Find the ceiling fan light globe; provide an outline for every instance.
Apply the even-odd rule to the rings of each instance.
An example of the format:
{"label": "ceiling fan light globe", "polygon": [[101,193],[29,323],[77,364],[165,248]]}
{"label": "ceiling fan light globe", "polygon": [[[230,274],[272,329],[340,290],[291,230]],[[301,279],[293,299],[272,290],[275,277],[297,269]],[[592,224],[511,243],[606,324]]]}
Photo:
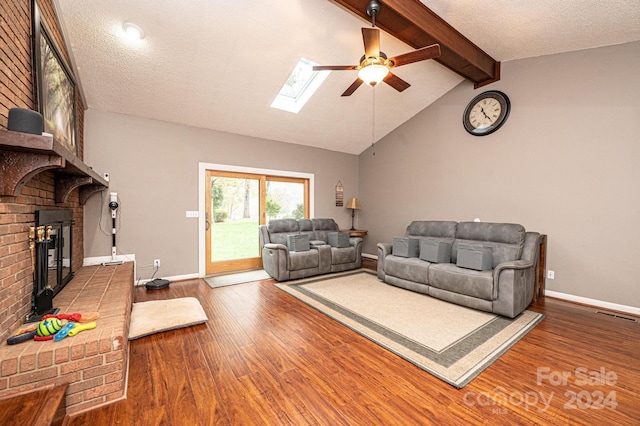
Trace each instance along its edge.
{"label": "ceiling fan light globe", "polygon": [[389,70],[386,66],[378,64],[373,64],[361,68],[358,72],[358,76],[362,81],[371,86],[374,86],[382,81],[386,77],[389,72]]}

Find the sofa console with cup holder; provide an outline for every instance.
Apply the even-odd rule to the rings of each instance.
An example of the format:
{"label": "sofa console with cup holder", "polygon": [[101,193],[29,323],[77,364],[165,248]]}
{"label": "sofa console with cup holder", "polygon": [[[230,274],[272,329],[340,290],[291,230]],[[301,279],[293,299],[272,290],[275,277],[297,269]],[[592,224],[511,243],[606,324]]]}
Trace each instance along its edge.
{"label": "sofa console with cup holder", "polygon": [[538,232],[527,232],[523,226],[518,224],[499,223],[438,221],[414,221],[407,228],[404,237],[394,238],[393,243],[378,243],[378,278],[386,283],[421,293],[464,306],[513,318],[525,310],[532,301],[535,289],[536,272],[541,236]]}

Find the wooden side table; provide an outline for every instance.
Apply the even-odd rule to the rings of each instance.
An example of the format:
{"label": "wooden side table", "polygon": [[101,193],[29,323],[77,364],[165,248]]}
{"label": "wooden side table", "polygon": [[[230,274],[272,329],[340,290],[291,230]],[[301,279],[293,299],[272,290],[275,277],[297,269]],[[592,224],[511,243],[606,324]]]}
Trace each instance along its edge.
{"label": "wooden side table", "polygon": [[544,297],[546,280],[545,281],[546,263],[547,239],[547,234],[542,234],[540,237],[539,251],[538,256],[538,261],[535,267],[535,278],[534,297],[534,301],[536,301],[540,298]]}
{"label": "wooden side table", "polygon": [[345,232],[349,233],[349,236],[352,237],[363,237],[367,235],[368,231],[366,230],[358,230],[342,229],[344,230],[340,230],[340,232]]}

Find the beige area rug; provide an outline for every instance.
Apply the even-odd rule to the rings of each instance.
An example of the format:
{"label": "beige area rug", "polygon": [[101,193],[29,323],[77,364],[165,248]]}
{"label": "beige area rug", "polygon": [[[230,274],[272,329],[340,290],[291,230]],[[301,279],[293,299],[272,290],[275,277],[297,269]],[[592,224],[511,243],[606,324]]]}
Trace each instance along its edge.
{"label": "beige area rug", "polygon": [[182,328],[206,322],[208,319],[198,299],[190,297],[176,299],[148,301],[133,304],[131,315],[129,335],[129,341],[160,332]]}
{"label": "beige area rug", "polygon": [[276,286],[410,362],[457,388],[462,388],[511,347],[544,318],[543,314],[527,311],[512,319],[455,305],[429,296],[395,287],[379,281],[374,273],[364,270],[284,283]]}
{"label": "beige area rug", "polygon": [[211,288],[214,288],[262,280],[269,279],[271,278],[265,270],[262,269],[258,270],[239,273],[206,278],[204,279]]}

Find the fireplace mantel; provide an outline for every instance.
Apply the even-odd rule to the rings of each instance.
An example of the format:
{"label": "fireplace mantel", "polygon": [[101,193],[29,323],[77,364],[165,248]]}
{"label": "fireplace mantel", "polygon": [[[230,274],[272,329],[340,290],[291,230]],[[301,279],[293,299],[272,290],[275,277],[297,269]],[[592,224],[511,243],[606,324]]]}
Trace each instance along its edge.
{"label": "fireplace mantel", "polygon": [[85,204],[88,198],[92,195],[108,188],[108,182],[101,176],[58,142],[51,136],[29,134],[0,129],[0,196],[18,196],[25,183],[35,175],[46,170],[52,170],[55,175],[55,203],[64,203],[72,190],[79,187],[80,204]]}

